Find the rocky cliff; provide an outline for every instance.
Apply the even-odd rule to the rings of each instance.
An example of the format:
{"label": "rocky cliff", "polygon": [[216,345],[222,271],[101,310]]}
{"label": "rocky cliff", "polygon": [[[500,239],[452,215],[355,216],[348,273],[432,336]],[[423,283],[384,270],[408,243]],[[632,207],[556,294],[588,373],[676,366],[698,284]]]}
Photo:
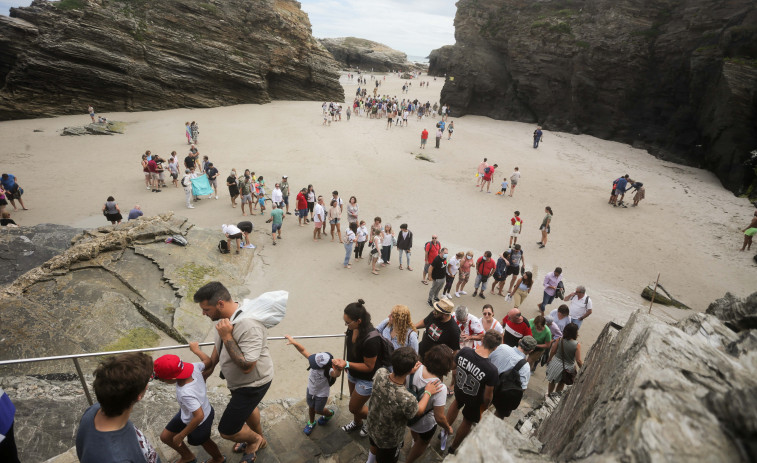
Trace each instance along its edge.
{"label": "rocky cliff", "polygon": [[471,114],[537,123],[548,129],[582,133],[632,144],[661,157],[713,170],[726,187],[737,193],[745,193],[755,178],[757,141],[757,11],[754,0],[500,0],[459,0],[455,22],[456,44],[433,51],[430,57],[430,74],[454,76],[446,82],[441,96],[456,115]]}
{"label": "rocky cliff", "polygon": [[91,104],[100,112],[154,110],[182,107],[210,107],[247,103],[266,103],[273,99],[306,100],[342,100],[344,92],[338,82],[338,67],[327,51],[312,37],[309,20],[295,0],[208,0],[199,2],[188,0],[63,0],[53,3],[43,0],[34,0],[29,8],[11,8],[10,17],[0,15],[0,120],[81,113]]}
{"label": "rocky cliff", "polygon": [[340,38],[328,38],[318,39],[321,43],[344,68],[358,68],[362,71],[367,72],[405,71],[417,68],[415,64],[408,62],[406,54],[379,43],[364,39],[352,37],[344,37]]}

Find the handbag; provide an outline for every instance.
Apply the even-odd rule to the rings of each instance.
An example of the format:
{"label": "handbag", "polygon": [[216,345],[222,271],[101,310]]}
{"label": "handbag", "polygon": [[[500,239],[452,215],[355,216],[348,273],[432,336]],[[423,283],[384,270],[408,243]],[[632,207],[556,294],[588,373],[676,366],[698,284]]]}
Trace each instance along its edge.
{"label": "handbag", "polygon": [[576,374],[575,370],[572,371],[565,368],[563,338],[558,342],[560,342],[561,354],[562,352],[561,358],[563,366],[563,369],[560,382],[564,383],[566,385],[573,385]]}

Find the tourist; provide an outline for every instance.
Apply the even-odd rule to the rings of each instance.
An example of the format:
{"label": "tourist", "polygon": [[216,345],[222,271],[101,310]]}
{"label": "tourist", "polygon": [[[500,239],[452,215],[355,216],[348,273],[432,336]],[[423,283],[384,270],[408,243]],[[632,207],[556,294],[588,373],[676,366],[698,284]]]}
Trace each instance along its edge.
{"label": "tourist", "polygon": [[[309,437],[316,425],[326,425],[335,415],[335,410],[326,407],[330,394],[330,385],[341,375],[342,370],[333,366],[333,355],[327,352],[321,352],[312,355],[305,349],[303,345],[296,341],[290,335],[285,335],[288,345],[294,346],[301,355],[308,359],[309,367],[308,383],[306,391],[306,403],[308,407],[308,420],[302,432]],[[316,414],[322,415],[316,422],[315,418]]]}
{"label": "tourist", "polygon": [[[447,299],[451,298],[451,290],[456,276],[459,270],[460,265],[462,260],[464,256],[464,252],[459,252],[449,260],[446,267],[445,274],[445,283],[444,287],[442,291],[442,297]],[[456,292],[456,296],[460,297],[459,296]]]}
{"label": "tourist", "polygon": [[[482,257],[479,258],[476,263],[476,278],[474,284],[474,289],[473,298],[478,294],[480,298],[485,299],[485,295],[484,295],[488,279],[494,272],[496,265],[491,258],[491,251],[486,250]],[[479,294],[479,285],[481,289]]]}
{"label": "tourist", "polygon": [[481,323],[480,319],[470,314],[466,306],[458,306],[455,310],[454,317],[461,332],[461,336],[460,343],[461,347],[477,347],[483,337],[485,332]]}
{"label": "tourist", "polygon": [[298,219],[298,223],[300,227],[302,227],[309,222],[307,218],[308,213],[307,192],[305,188],[302,188],[296,197],[296,211]]}
{"label": "tourist", "polygon": [[94,123],[95,123],[95,116],[96,114],[94,109],[92,105],[89,105],[87,110],[91,118],[91,122]]}
{"label": "tourist", "polygon": [[390,264],[391,250],[392,246],[396,244],[396,239],[392,230],[391,224],[386,224],[384,227],[384,231],[382,239],[381,257],[382,261],[382,267]]}
{"label": "tourist", "polygon": [[[425,149],[429,134],[426,128],[424,128],[421,134],[421,140],[420,149]],[[422,113],[420,111],[419,114],[419,118],[422,117]]]}
{"label": "tourist", "polygon": [[519,341],[517,347],[512,347],[504,344],[499,346],[490,354],[489,359],[493,366],[497,369],[498,375],[502,375],[502,373],[511,372],[516,379],[515,385],[507,384],[510,380],[503,382],[500,377],[500,383],[495,390],[492,402],[495,408],[495,416],[501,419],[509,417],[512,411],[518,408],[530,380],[531,372],[526,358],[534,351],[537,342],[532,336],[526,336]]}
{"label": "tourist", "polygon": [[[624,196],[629,179],[629,175],[626,174],[616,179],[613,183],[609,204],[611,204],[615,207],[623,205],[622,200],[622,196]],[[618,201],[618,196],[621,196],[619,203]]]}
{"label": "tourist", "polygon": [[554,271],[549,273],[545,276],[543,284],[544,288],[543,298],[542,302],[537,305],[542,315],[544,315],[547,305],[551,304],[555,299],[558,286],[562,279],[562,271],[561,267],[556,267]]}
{"label": "tourist", "polygon": [[539,144],[543,137],[543,133],[541,129],[541,126],[537,126],[537,127],[533,134],[533,147],[534,149],[538,148]]}
{"label": "tourist", "polygon": [[443,133],[442,129],[441,128],[437,128],[436,133],[436,144],[435,148],[440,148],[440,143]]}
{"label": "tourist", "polygon": [[76,433],[76,455],[81,463],[95,463],[125,461],[154,463],[161,462],[157,453],[145,436],[129,419],[136,404],[143,399],[153,374],[153,359],[144,353],[126,353],[108,357],[99,364],[94,373],[93,387],[97,401],[84,412]]}
{"label": "tourist", "polygon": [[187,143],[191,145],[192,143],[192,139],[191,126],[189,122],[185,122],[185,135],[187,139]]}
{"label": "tourist", "polygon": [[128,218],[127,220],[129,221],[133,220],[137,220],[138,218],[143,216],[143,210],[142,212],[141,207],[138,203],[134,208],[129,211]]}
{"label": "tourist", "polygon": [[325,210],[323,204],[323,200],[322,196],[318,196],[317,203],[314,209],[313,215],[314,224],[313,241],[317,241],[319,238],[323,239],[322,232],[322,225],[325,221]]}
{"label": "tourist", "polygon": [[346,359],[337,359],[333,361],[335,366],[348,371],[348,385],[350,394],[349,411],[353,416],[353,420],[341,428],[345,432],[360,430],[360,436],[365,437],[368,433],[367,426],[362,422],[368,415],[368,408],[366,404],[371,397],[374,373],[387,363],[389,359],[382,358],[383,346],[380,336],[371,323],[371,317],[364,305],[364,301],[360,299],[356,302],[350,303],[345,307],[343,317],[347,330],[345,334],[345,341],[347,354]]}
{"label": "tourist", "polygon": [[566,379],[569,379],[568,383],[572,384],[576,371],[575,363],[579,368],[583,366],[581,358],[581,347],[579,342],[577,342],[578,330],[578,326],[574,323],[569,323],[563,330],[563,335],[561,339],[553,343],[550,351],[549,362],[547,367],[548,393],[559,392],[563,389],[566,383]]}
{"label": "tourist", "polygon": [[413,236],[412,232],[408,230],[408,225],[404,223],[400,225],[400,231],[397,237],[397,246],[399,257],[399,269],[403,270],[402,259],[403,254],[405,254],[407,267],[408,271],[412,271],[410,264],[411,249],[413,244]]}
{"label": "tourist", "polygon": [[3,211],[1,215],[0,222],[0,226],[4,226],[15,227],[17,226],[16,222],[11,218],[11,214],[7,211]]}
{"label": "tourist", "polygon": [[162,164],[166,161],[157,154],[153,156],[156,162],[156,170],[158,174],[158,184],[161,188],[165,188],[167,186],[165,183],[165,169]]}
{"label": "tourist", "polygon": [[293,215],[289,211],[289,199],[290,189],[288,181],[288,176],[283,174],[280,184],[280,188],[284,205],[282,208],[285,207],[286,211],[286,215]]}
{"label": "tourist", "polygon": [[109,196],[104,204],[102,208],[103,213],[107,220],[111,222],[112,225],[120,224],[122,220],[122,217],[119,206],[117,204],[113,196]]}
{"label": "tourist", "polygon": [[465,258],[461,261],[458,273],[458,282],[456,286],[455,292],[455,296],[459,297],[462,295],[467,295],[467,292],[463,291],[465,286],[469,280],[471,268],[473,263],[473,251],[468,251],[465,256]]}
{"label": "tourist", "polygon": [[645,198],[645,189],[642,182],[633,182],[631,189],[635,189],[635,193],[633,197],[633,202],[632,207],[638,206],[639,202]]}
{"label": "tourist", "polygon": [[178,188],[179,164],[179,162],[176,151],[172,151],[171,156],[169,159],[168,165],[173,184],[174,184],[175,188]]}
{"label": "tourist", "polygon": [[240,248],[241,250],[240,242],[243,236],[243,232],[236,226],[232,224],[222,224],[222,230],[225,236],[226,236],[227,248],[229,251],[232,249],[230,244],[232,239],[234,239],[236,244],[236,252],[238,255]]}
{"label": "tourist", "polygon": [[277,245],[277,237],[280,241],[281,237],[281,232],[285,215],[283,210],[280,205],[273,203],[272,205],[271,216],[269,220],[272,224],[272,233],[271,231],[273,245]]}
{"label": "tourist", "polygon": [[507,193],[508,183],[506,176],[501,183],[501,191],[496,193],[497,195],[501,195],[504,198]]}
{"label": "tourist", "polygon": [[183,188],[185,193],[186,205],[187,208],[194,208],[191,202],[192,198],[192,187],[191,178],[192,172],[189,168],[185,169],[185,174],[181,181],[181,184]]}
{"label": "tourist", "polygon": [[491,193],[490,190],[490,186],[492,178],[498,165],[496,163],[493,165],[485,168],[484,174],[480,188],[480,191],[483,192],[483,188],[485,185],[487,189],[487,193]]}
{"label": "tourist", "polygon": [[419,355],[423,358],[430,349],[436,345],[447,345],[454,353],[460,349],[460,330],[457,324],[451,315],[455,306],[447,299],[443,299],[433,304],[433,310],[426,318],[415,325],[416,329],[426,328],[419,344]]}
{"label": "tourist", "polygon": [[410,375],[406,381],[406,387],[412,391],[423,391],[428,383],[439,382],[440,389],[430,397],[430,402],[424,415],[408,422],[411,433],[413,444],[407,456],[406,463],[412,463],[420,458],[428,446],[435,433],[438,424],[448,435],[453,432],[451,425],[446,420],[445,409],[447,394],[447,389],[443,382],[444,378],[450,371],[453,365],[454,357],[453,352],[447,345],[437,345],[430,349],[422,360],[421,365],[416,372]]}
{"label": "tourist", "polygon": [[754,216],[751,220],[750,224],[742,231],[744,234],[744,239],[742,247],[739,251],[751,250],[751,246],[753,239],[754,235],[757,234],[757,211],[756,209]]}
{"label": "tourist", "polygon": [[506,296],[502,292],[506,279],[506,270],[509,265],[509,259],[510,251],[506,250],[498,259],[496,263],[495,269],[493,275],[494,282],[491,288],[490,294],[495,295],[495,289],[497,289],[497,294],[501,296]]}
{"label": "tourist", "polygon": [[424,250],[425,254],[424,261],[424,268],[422,278],[422,284],[428,284],[427,277],[428,269],[433,261],[438,255],[441,250],[441,244],[439,243],[436,235],[432,235],[432,239],[424,245]]}
{"label": "tourist", "polygon": [[233,209],[236,207],[236,200],[240,193],[237,178],[236,170],[232,169],[227,179],[227,186],[229,193]]}
{"label": "tourist", "polygon": [[212,374],[216,366],[220,365],[222,377],[231,393],[231,398],[219,422],[218,430],[222,438],[238,443],[234,448],[234,452],[244,452],[246,461],[254,461],[257,452],[268,444],[262,434],[259,406],[271,384],[274,374],[273,362],[267,344],[268,333],[264,324],[251,317],[239,317],[242,311],[238,303],[234,302],[229,292],[220,282],[215,281],[206,284],[195,292],[193,299],[202,308],[202,313],[216,323],[216,331],[210,365],[204,372],[205,379]]}
{"label": "tourist", "polygon": [[275,183],[273,189],[271,193],[271,200],[273,204],[283,209],[284,205],[283,198],[283,194],[280,188],[280,183]]}
{"label": "tourist", "polygon": [[389,317],[380,323],[376,328],[381,335],[393,345],[395,349],[407,346],[411,347],[417,353],[419,345],[418,338],[418,332],[412,321],[410,310],[406,305],[395,305],[391,310]]}
{"label": "tourist", "polygon": [[540,242],[537,242],[540,248],[544,248],[547,243],[547,237],[550,232],[550,227],[551,221],[553,214],[551,207],[547,206],[545,209],[546,214],[540,227],[542,238]]}
{"label": "tourist", "polygon": [[450,140],[452,135],[453,135],[454,129],[454,121],[450,121],[448,129],[447,128],[448,134],[448,140]]}
{"label": "tourist", "polygon": [[[370,240],[373,241],[374,237],[377,235],[382,235],[383,233],[383,229],[381,225],[382,221],[381,217],[376,217],[374,218],[374,222],[371,227],[370,232]],[[379,249],[381,248],[376,248]]]}
{"label": "tourist", "polygon": [[353,250],[354,244],[356,240],[357,224],[355,223],[350,223],[346,232],[345,235],[344,245],[345,249],[345,256],[343,264],[345,268],[351,268],[350,261],[351,254]]}
{"label": "tourist", "polygon": [[208,162],[205,169],[205,173],[208,178],[210,184],[213,189],[214,195],[216,200],[218,200],[218,186],[217,179],[219,172],[217,168],[215,168],[213,162]]}
{"label": "tourist", "polygon": [[355,196],[351,196],[348,203],[347,209],[347,213],[348,223],[353,223],[358,224],[358,219],[359,207]]}
{"label": "tourist", "polygon": [[574,292],[566,296],[564,300],[569,303],[569,310],[572,323],[576,324],[578,328],[580,328],[584,320],[590,316],[592,312],[593,304],[590,298],[586,293],[586,289],[583,285],[579,285]]}
{"label": "tourist", "polygon": [[146,152],[146,153],[142,155],[141,160],[142,169],[144,174],[145,178],[146,189],[151,189],[151,179],[150,172],[148,166],[148,155],[149,151]]}
{"label": "tourist", "polygon": [[541,315],[537,315],[534,319],[530,320],[532,335],[537,343],[532,353],[528,355],[528,361],[532,374],[535,370],[538,362],[543,353],[550,348],[552,339],[552,333],[545,317]]}
{"label": "tourist", "polygon": [[340,209],[337,203],[337,199],[332,199],[330,203],[330,208],[328,212],[328,218],[330,226],[331,241],[334,242],[334,233],[335,227],[337,230],[337,236],[341,244],[342,242],[340,226]]}
{"label": "tourist", "polygon": [[434,259],[430,265],[431,270],[428,274],[429,281],[433,281],[428,294],[428,300],[427,302],[429,306],[434,307],[433,301],[440,301],[438,296],[444,285],[445,281],[446,270],[448,254],[447,248],[442,248],[439,254]]}
{"label": "tourist", "polygon": [[428,408],[433,406],[431,398],[442,389],[441,381],[430,381],[426,383],[420,398],[411,393],[405,385],[408,376],[416,373],[420,367],[419,357],[410,347],[404,347],[394,351],[391,357],[391,374],[386,368],[382,368],[375,374],[374,389],[375,398],[371,402],[371,407],[367,417],[370,448],[368,462],[387,463],[394,463],[398,461],[400,449],[404,441],[405,427],[410,419],[423,416]]}
{"label": "tourist", "polygon": [[241,230],[243,234],[243,246],[247,248],[254,248],[250,240],[249,235],[253,230],[253,226],[252,222],[248,221],[242,221],[237,224],[237,228]]}
{"label": "tourist", "polygon": [[485,304],[482,309],[482,313],[481,324],[485,332],[491,330],[493,330],[503,335],[504,330],[500,322],[495,319],[493,315],[494,310],[491,304]]}
{"label": "tourist", "polygon": [[160,441],[180,454],[180,460],[189,461],[197,460],[195,455],[183,441],[186,436],[188,445],[201,446],[212,457],[209,461],[215,463],[224,463],[225,459],[215,442],[210,438],[215,414],[207,396],[207,386],[202,372],[212,365],[212,360],[199,347],[198,342],[190,342],[189,349],[202,361],[194,363],[185,363],[176,355],[164,355],[156,359],[153,366],[155,378],[165,383],[176,385],[176,396],[180,409],[168,423],[160,436]]}
{"label": "tourist", "polygon": [[24,190],[17,184],[19,178],[12,174],[3,173],[1,177],[0,183],[5,191],[5,196],[16,212],[18,209],[15,204],[15,200],[18,200],[23,210],[28,210],[25,206],[22,197]]}
{"label": "tourist", "polygon": [[159,181],[159,176],[157,160],[157,156],[153,156],[148,160],[147,167],[150,174],[150,184],[152,192],[161,192],[161,189]]}
{"label": "tourist", "polygon": [[[573,321],[570,315],[570,310],[567,304],[561,304],[558,308],[553,310],[549,315],[552,319],[558,330],[560,335],[557,337],[561,337],[565,329],[568,324],[573,323]],[[555,334],[554,330],[550,327],[554,338]]]}
{"label": "tourist", "polygon": [[[191,170],[189,171],[194,172],[196,168],[196,163],[195,158],[191,152],[184,158],[184,164],[185,168]],[[147,163],[146,159],[144,165],[147,176],[148,190],[149,188],[149,170],[147,170]]]}
{"label": "tourist", "polygon": [[484,158],[482,162],[478,164],[476,179],[477,177],[477,182],[476,187],[480,187],[482,183],[485,170],[489,166],[487,162],[487,158]]}
{"label": "tourist", "polygon": [[241,199],[241,205],[242,215],[245,216],[248,214],[245,211],[245,206],[247,204],[250,215],[254,215],[253,208],[252,186],[251,181],[250,175],[245,174],[242,179],[238,183],[238,188],[240,193]]}
{"label": "tourist", "polygon": [[194,144],[198,144],[199,130],[199,125],[194,121],[191,122],[190,127],[192,142]]}
{"label": "tourist", "polygon": [[510,253],[510,264],[507,268],[506,273],[506,277],[512,275],[508,290],[508,293],[511,293],[515,282],[521,272],[521,262],[525,269],[525,264],[524,255],[520,244],[514,244],[513,248]]}
{"label": "tourist", "polygon": [[509,196],[512,197],[515,189],[518,183],[521,176],[520,172],[518,167],[514,167],[514,171],[511,175],[510,180],[510,192]]}
{"label": "tourist", "polygon": [[510,238],[508,247],[511,248],[515,244],[516,244],[522,230],[523,221],[520,217],[520,211],[514,211],[514,215],[511,219],[511,226],[512,226],[510,234]]}
{"label": "tourist", "polygon": [[532,332],[528,320],[523,317],[521,311],[516,308],[512,308],[502,322],[504,329],[503,343],[512,347],[516,347],[518,342],[525,336],[532,336]]}
{"label": "tourist", "polygon": [[514,303],[514,308],[519,308],[522,303],[527,297],[530,292],[534,282],[532,272],[526,271],[518,280],[509,293]]}
{"label": "tourist", "polygon": [[306,192],[307,198],[308,210],[310,213],[310,221],[314,220],[314,207],[317,199],[312,183],[307,188],[307,194]]}
{"label": "tourist", "polygon": [[357,239],[355,249],[355,259],[363,259],[362,255],[368,235],[368,231],[364,220],[361,220],[356,232]]}
{"label": "tourist", "polygon": [[[484,335],[481,345],[475,349],[467,347],[461,349],[455,356],[456,374],[456,381],[454,391],[454,399],[447,412],[447,423],[454,423],[460,410],[462,409],[463,419],[449,448],[449,454],[455,454],[462,441],[469,433],[473,424],[480,421],[482,411],[487,409],[493,399],[494,389],[498,380],[497,368],[489,361],[489,356],[501,343],[501,336],[492,330]],[[446,444],[446,433],[442,430],[442,445]]]}
{"label": "tourist", "polygon": [[11,463],[20,463],[17,447],[14,435],[14,425],[16,409],[7,393],[0,386],[0,461]]}
{"label": "tourist", "polygon": [[380,250],[382,246],[383,237],[383,233],[379,229],[376,233],[372,227],[371,234],[372,232],[372,248],[370,253],[371,259],[371,264],[372,274],[377,275],[378,273],[377,264],[379,260],[380,256]]}

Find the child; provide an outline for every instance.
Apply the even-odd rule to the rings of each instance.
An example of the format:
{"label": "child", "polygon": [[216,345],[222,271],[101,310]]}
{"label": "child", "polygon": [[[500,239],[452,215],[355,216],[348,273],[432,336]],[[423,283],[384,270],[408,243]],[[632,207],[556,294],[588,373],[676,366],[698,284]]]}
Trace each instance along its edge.
{"label": "child", "polygon": [[522,226],[522,220],[520,217],[520,211],[514,211],[514,215],[511,219],[512,230],[511,228],[509,247],[510,248],[516,243],[519,236],[521,232]]}
{"label": "child", "polygon": [[508,183],[507,178],[504,178],[502,183],[501,184],[501,191],[496,194],[501,195],[504,197],[507,191]]}
{"label": "child", "polygon": [[[309,419],[303,431],[308,437],[313,431],[314,427],[318,424],[322,426],[326,424],[333,418],[335,410],[325,408],[329,398],[330,387],[341,374],[341,369],[333,367],[332,363],[333,355],[323,352],[311,355],[304,347],[290,336],[286,334],[287,345],[293,345],[302,355],[308,359],[310,365],[308,369],[310,370],[306,395],[306,401],[309,407]],[[322,415],[316,422],[315,417],[316,413]]]}
{"label": "child", "polygon": [[226,462],[215,442],[210,438],[214,416],[214,411],[208,400],[206,386],[202,372],[211,365],[211,359],[200,350],[197,342],[192,342],[189,349],[202,361],[197,363],[184,363],[177,355],[164,355],[154,361],[154,376],[161,381],[170,384],[176,384],[176,395],[180,410],[165,427],[160,437],[161,441],[179,453],[181,462],[196,461],[195,454],[183,443],[185,436],[190,445],[201,445],[212,458],[209,462],[218,463]]}

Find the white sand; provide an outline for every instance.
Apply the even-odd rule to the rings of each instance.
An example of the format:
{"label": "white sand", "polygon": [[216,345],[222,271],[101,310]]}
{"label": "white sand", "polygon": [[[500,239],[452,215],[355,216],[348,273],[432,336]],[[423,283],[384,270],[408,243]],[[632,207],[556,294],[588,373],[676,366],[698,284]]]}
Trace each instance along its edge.
{"label": "white sand", "polygon": [[[312,226],[299,228],[293,216],[286,216],[281,244],[272,247],[264,217],[254,216],[257,261],[248,281],[253,294],[276,289],[290,290],[289,316],[271,334],[325,334],[343,332],[342,311],[347,303],[363,297],[377,324],[395,304],[407,304],[418,321],[430,311],[426,303],[428,288],[420,283],[424,244],[435,233],[451,253],[472,249],[478,258],[485,249],[500,255],[507,245],[511,212],[520,210],[525,223],[522,240],[527,268],[535,273],[537,286],[521,308],[528,317],[536,315],[544,274],[561,265],[569,292],[578,284],[585,284],[596,308],[580,332],[584,345],[591,343],[609,320],[624,320],[635,309],[649,305],[638,294],[660,271],[662,284],[678,298],[700,312],[728,290],[743,298],[757,287],[752,254],[741,253],[742,230],[754,211],[746,199],[735,198],[710,172],[658,160],[644,151],[593,137],[546,132],[539,150],[531,148],[533,125],[471,116],[454,119],[456,130],[451,141],[443,140],[440,150],[433,149],[434,120],[411,117],[409,127],[385,130],[386,121],[355,117],[322,127],[321,102],[277,102],[266,105],[243,105],[224,108],[105,114],[109,119],[129,122],[125,135],[60,137],[62,127],[89,123],[83,107],[82,115],[0,123],[2,171],[18,175],[29,211],[13,214],[20,225],[50,222],[82,227],[107,225],[100,211],[107,195],[115,196],[124,214],[138,202],[147,215],[172,210],[202,227],[217,227],[242,220],[240,208],[231,209],[226,188],[221,188],[220,200],[202,200],[193,211],[184,208],[184,192],[170,187],[159,195],[145,189],[139,157],[147,148],[167,158],[172,149],[185,156],[184,121],[196,120],[200,125],[200,155],[209,155],[224,179],[233,166],[240,174],[246,167],[265,177],[270,187],[285,174],[289,176],[292,206],[298,189],[310,183],[327,198],[335,188],[346,203],[351,194],[358,197],[361,218],[370,223],[377,214],[397,230],[404,221],[414,233],[413,272],[397,270],[398,256],[394,248],[390,267],[373,276],[365,259],[348,270],[342,268],[343,245],[328,241],[312,243]],[[299,396],[304,392],[306,363],[294,349],[277,340],[272,347],[278,375],[268,397]],[[499,166],[491,191],[519,165],[522,177],[513,198],[481,193],[474,188],[476,167],[484,156]],[[648,198],[637,208],[613,208],[607,204],[612,180],[626,173],[645,184]],[[474,298],[455,299],[479,315],[484,302],[493,304],[499,320],[512,306],[500,297]],[[547,248],[538,250],[539,228],[547,204],[555,213]],[[420,89],[415,82],[408,97],[437,102],[443,81],[431,81],[431,87]],[[328,350],[340,357],[342,343],[333,339],[304,343],[310,351]],[[427,152],[436,163],[415,160],[423,127],[431,131]],[[401,98],[401,80],[388,75],[381,91]],[[678,319],[687,312],[655,305],[654,312]],[[342,78],[349,102],[358,85]],[[466,287],[472,294],[473,280]]]}

